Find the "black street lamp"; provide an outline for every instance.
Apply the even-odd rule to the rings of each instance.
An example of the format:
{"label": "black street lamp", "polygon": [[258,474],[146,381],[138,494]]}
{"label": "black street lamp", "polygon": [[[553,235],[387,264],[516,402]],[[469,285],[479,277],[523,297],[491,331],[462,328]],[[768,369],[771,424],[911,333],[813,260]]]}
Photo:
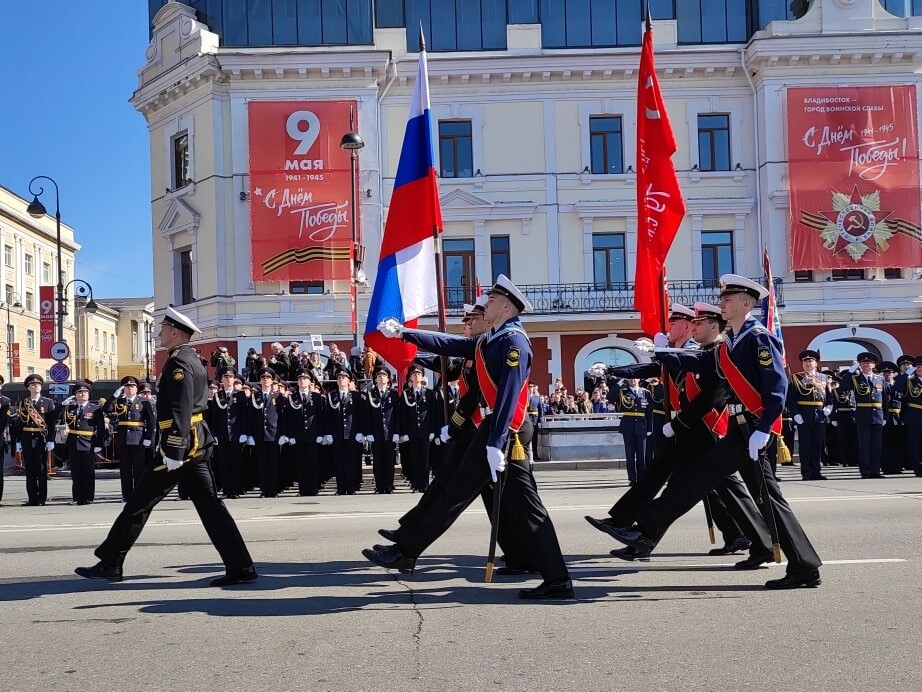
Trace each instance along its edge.
{"label": "black street lamp", "polygon": [[358,347],[357,295],[356,284],[359,279],[359,273],[363,274],[361,281],[364,282],[364,272],[361,267],[361,262],[364,258],[364,248],[359,247],[357,234],[358,222],[358,211],[356,198],[357,178],[356,172],[359,152],[365,145],[363,140],[355,130],[353,110],[350,106],[350,131],[343,135],[340,143],[341,149],[348,152],[350,156],[351,192],[351,206],[352,210],[351,225],[352,253],[353,261],[351,281],[351,305],[353,336],[353,347]]}
{"label": "black street lamp", "polygon": [[40,185],[36,186],[38,191],[33,190],[33,185],[40,180],[46,180],[53,184],[55,189],[56,221],[56,244],[58,268],[57,297],[57,341],[63,341],[64,331],[63,319],[64,315],[64,283],[62,249],[61,232],[61,218],[58,186],[55,180],[47,176],[40,175],[33,178],[29,183],[29,192],[34,196],[32,201],[27,208],[29,215],[37,219],[41,218],[47,214],[46,208],[38,197],[43,194],[45,188]]}

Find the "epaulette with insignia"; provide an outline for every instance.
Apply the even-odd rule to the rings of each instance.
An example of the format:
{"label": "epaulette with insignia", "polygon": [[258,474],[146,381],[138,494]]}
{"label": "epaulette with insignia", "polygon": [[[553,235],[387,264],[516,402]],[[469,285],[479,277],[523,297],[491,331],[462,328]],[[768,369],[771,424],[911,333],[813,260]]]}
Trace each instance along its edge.
{"label": "epaulette with insignia", "polygon": [[765,366],[770,366],[773,361],[771,350],[767,347],[759,347],[757,354],[758,360],[760,365]]}
{"label": "epaulette with insignia", "polygon": [[508,351],[506,364],[510,367],[516,367],[519,365],[520,357],[520,349],[517,347],[513,347]]}

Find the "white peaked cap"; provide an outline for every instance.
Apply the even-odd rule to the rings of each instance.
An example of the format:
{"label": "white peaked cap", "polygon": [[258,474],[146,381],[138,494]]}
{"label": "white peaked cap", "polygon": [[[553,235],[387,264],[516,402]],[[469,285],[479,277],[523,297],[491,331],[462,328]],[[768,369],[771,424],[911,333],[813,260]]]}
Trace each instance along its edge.
{"label": "white peaked cap", "polygon": [[510,300],[516,307],[520,313],[528,312],[533,310],[533,306],[516,285],[504,274],[500,274],[495,283],[488,293],[496,293],[504,296]]}
{"label": "white peaked cap", "polygon": [[167,307],[164,316],[163,321],[168,323],[185,332],[191,335],[201,333],[195,324],[187,317],[176,310],[172,307]]}

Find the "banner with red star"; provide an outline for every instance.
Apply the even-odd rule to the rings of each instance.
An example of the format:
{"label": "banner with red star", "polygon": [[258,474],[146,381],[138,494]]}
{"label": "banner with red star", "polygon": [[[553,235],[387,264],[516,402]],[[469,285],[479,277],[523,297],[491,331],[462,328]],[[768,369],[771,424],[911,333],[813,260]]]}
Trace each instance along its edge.
{"label": "banner with red star", "polygon": [[792,266],[793,270],[922,267],[922,230],[920,226],[919,149],[915,85],[895,86],[827,87],[791,87],[787,91]]}

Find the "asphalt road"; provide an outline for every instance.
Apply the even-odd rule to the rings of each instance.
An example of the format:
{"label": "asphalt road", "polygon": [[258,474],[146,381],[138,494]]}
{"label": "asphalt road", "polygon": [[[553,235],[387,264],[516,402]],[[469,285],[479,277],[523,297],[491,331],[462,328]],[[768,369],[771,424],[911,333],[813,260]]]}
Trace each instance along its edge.
{"label": "asphalt road", "polygon": [[359,553],[419,497],[411,494],[243,499],[229,502],[262,575],[256,583],[223,590],[208,587],[208,579],[223,571],[190,503],[167,499],[158,508],[125,565],[127,580],[115,585],[76,578],[73,567],[95,563],[92,553],[119,509],[116,480],[98,482],[99,502],[87,507],[68,507],[69,480],[54,479],[48,506],[25,508],[23,479],[8,477],[0,517],[0,690],[259,690],[653,690],[829,690],[920,689],[922,515],[922,479],[908,476],[861,481],[853,471],[832,469],[827,482],[800,482],[797,469],[784,471],[783,489],[825,562],[821,588],[779,592],[764,590],[764,580],[782,575],[781,565],[750,573],[731,570],[732,558],[709,556],[703,513],[698,507],[673,526],[650,563],[624,563],[607,555],[617,544],[585,523],[583,514],[601,515],[626,488],[625,472],[614,469],[541,472],[537,477],[576,583],[577,599],[566,602],[520,602],[515,590],[536,580],[500,577],[490,586],[482,583],[489,524],[479,503],[471,507],[407,577],[370,565]]}

